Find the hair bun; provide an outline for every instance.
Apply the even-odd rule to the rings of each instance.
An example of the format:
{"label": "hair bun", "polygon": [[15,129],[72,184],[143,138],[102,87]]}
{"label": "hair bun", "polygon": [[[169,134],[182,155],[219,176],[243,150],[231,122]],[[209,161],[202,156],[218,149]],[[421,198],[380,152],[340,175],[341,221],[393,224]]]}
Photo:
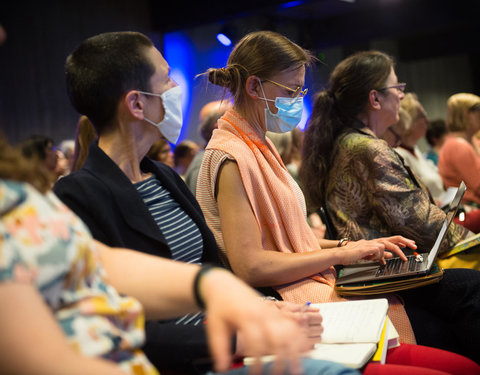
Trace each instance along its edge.
{"label": "hair bun", "polygon": [[210,82],[216,85],[223,87],[229,88],[231,84],[231,75],[229,69],[230,68],[226,68],[222,67],[224,68],[212,68],[208,70],[208,77]]}

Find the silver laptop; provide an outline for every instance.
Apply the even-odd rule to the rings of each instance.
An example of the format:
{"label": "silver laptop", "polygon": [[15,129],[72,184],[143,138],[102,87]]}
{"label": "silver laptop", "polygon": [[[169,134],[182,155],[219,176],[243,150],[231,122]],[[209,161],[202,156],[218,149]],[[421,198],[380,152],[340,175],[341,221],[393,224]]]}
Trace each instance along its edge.
{"label": "silver laptop", "polygon": [[385,265],[371,262],[367,263],[361,263],[345,266],[339,271],[336,284],[340,286],[349,284],[386,279],[398,278],[415,275],[423,275],[427,273],[433,265],[442,242],[446,235],[449,226],[455,216],[466,189],[464,182],[462,181],[454,197],[449,206],[444,222],[435,242],[430,252],[423,252],[418,255],[411,255],[407,256],[407,261],[403,261],[398,257],[387,259]]}

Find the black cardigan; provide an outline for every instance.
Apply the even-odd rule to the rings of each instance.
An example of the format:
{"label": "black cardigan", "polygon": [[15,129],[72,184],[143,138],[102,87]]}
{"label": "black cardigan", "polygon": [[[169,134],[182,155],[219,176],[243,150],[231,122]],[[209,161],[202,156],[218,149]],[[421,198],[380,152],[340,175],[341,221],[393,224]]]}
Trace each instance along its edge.
{"label": "black cardigan", "polygon": [[[88,157],[82,169],[60,179],[54,187],[54,193],[85,222],[94,238],[112,247],[124,247],[171,259],[171,254],[165,239],[142,199],[131,182],[119,168],[94,142],[90,147]],[[176,325],[172,322],[154,322],[146,323],[146,343],[144,350],[151,361],[160,371],[172,369],[187,373],[199,372],[195,364],[209,357],[204,325]],[[142,172],[152,172],[197,225],[202,235],[204,247],[202,262],[208,262],[221,266],[217,244],[205,221],[199,204],[179,175],[168,166],[144,158],[141,163]]]}
{"label": "black cardigan", "polygon": [[[151,215],[147,207],[131,182],[120,169],[96,144],[91,144],[89,151],[89,155],[83,168],[58,180],[54,187],[54,193],[86,223],[94,238],[112,247],[124,247],[167,258],[171,258],[171,254],[166,241],[158,226]],[[216,242],[206,223],[199,204],[179,175],[169,167],[163,164],[144,158],[141,163],[141,171],[153,173],[160,182],[170,193],[172,197],[194,221],[202,234],[204,247],[202,262],[208,262],[220,265],[219,252]]]}

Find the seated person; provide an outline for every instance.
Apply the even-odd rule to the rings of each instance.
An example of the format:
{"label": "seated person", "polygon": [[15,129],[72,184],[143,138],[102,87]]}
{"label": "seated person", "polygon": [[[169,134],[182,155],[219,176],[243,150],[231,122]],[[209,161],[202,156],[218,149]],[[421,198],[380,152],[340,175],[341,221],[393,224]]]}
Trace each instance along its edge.
{"label": "seated person", "polygon": [[459,93],[451,96],[447,101],[447,109],[446,124],[449,133],[440,151],[438,165],[439,172],[446,187],[455,187],[463,180],[467,187],[464,197],[464,203],[477,206],[480,206],[480,156],[476,151],[472,140],[474,136],[480,129],[480,97],[476,95],[468,93]]}
{"label": "seated person", "polygon": [[[299,375],[302,364],[307,374],[355,374],[342,366],[327,361],[307,360],[299,364],[299,355],[311,346],[321,333],[319,310],[305,313],[292,312],[285,313],[271,303],[262,301],[258,294],[222,268],[203,268],[147,255],[126,249],[113,249],[92,239],[85,225],[50,192],[50,182],[47,176],[32,163],[28,162],[0,136],[0,271],[0,296],[5,303],[0,311],[0,373],[5,374],[150,374],[158,374],[141,349],[144,339],[144,313],[148,319],[166,319],[206,308],[209,317],[207,328],[211,350],[217,371],[227,371],[231,364],[230,337],[236,331],[249,355],[277,354],[284,361],[289,358],[288,369]],[[231,374],[247,374],[248,369],[238,369]]]}
{"label": "seated person", "polygon": [[[432,191],[443,192],[435,199],[435,203],[442,208],[450,202],[445,202],[445,197],[449,195],[443,189],[443,182],[437,171],[432,169],[432,165],[427,165],[416,147],[413,149],[414,155],[403,147],[398,147],[402,142],[405,133],[411,125],[411,118],[407,111],[402,106],[399,110],[399,121],[387,129],[380,138],[384,139],[392,147],[405,159],[401,160],[418,176],[418,170],[423,171],[422,178],[418,178],[419,183],[423,184],[425,189],[433,196]],[[454,222],[465,227],[474,233],[480,232],[480,210],[467,206],[462,206],[460,210],[461,214],[454,218]],[[429,187],[433,188],[430,191]],[[427,180],[429,183],[427,186]]]}
{"label": "seated person", "polygon": [[429,121],[425,138],[429,146],[424,155],[425,158],[432,161],[436,165],[438,165],[438,155],[441,148],[445,141],[447,135],[447,131],[446,124],[444,119],[439,118],[431,121]]}
{"label": "seated person", "polygon": [[147,154],[147,157],[153,160],[161,162],[167,165],[172,168],[174,168],[174,162],[173,153],[170,145],[166,139],[162,138],[153,143],[153,144],[150,148]]}
{"label": "seated person", "polygon": [[[234,96],[234,107],[222,117],[206,149],[199,177],[198,198],[208,223],[214,232],[222,252],[223,259],[233,272],[253,286],[273,286],[285,300],[300,302],[333,302],[343,300],[334,289],[336,276],[333,265],[348,264],[364,259],[382,262],[394,253],[405,259],[398,246],[416,249],[415,243],[405,237],[397,236],[355,241],[344,239],[335,241],[316,238],[306,221],[305,201],[300,189],[288,172],[272,142],[265,135],[267,131],[288,132],[299,123],[303,104],[305,70],[311,60],[311,55],[292,41],[275,32],[263,31],[247,34],[234,48],[224,68],[210,68],[207,72],[210,82],[225,88]],[[448,273],[448,277],[432,287],[412,289],[407,303],[400,303],[395,295],[389,295],[389,316],[399,332],[401,343],[414,343],[418,336],[424,343],[428,340],[430,345],[453,348],[474,357],[475,353],[463,342],[465,335],[460,333],[471,329],[471,324],[453,328],[452,323],[447,317],[455,306],[465,304],[457,293],[450,294],[451,288],[464,292],[467,284],[469,290],[479,295],[480,272],[472,270]],[[435,321],[435,337],[417,317],[418,315]],[[476,316],[480,306],[470,309],[476,326],[480,329]],[[463,274],[461,286],[453,275]],[[436,311],[447,314],[437,320]],[[307,184],[315,183],[317,178],[312,178]],[[410,321],[415,321],[415,329],[411,328]],[[433,306],[436,300],[443,306]],[[391,124],[396,120],[390,115]]]}
{"label": "seated person", "polygon": [[45,168],[48,172],[52,184],[57,180],[57,176],[55,171],[57,167],[58,157],[53,139],[47,136],[41,135],[33,135],[22,141],[18,146],[22,149],[22,154],[27,158],[34,161],[38,160],[42,162],[38,165],[42,168]]}
{"label": "seated person", "polygon": [[231,108],[231,103],[226,100],[210,101],[203,106],[200,112],[199,117],[200,122],[198,130],[205,143],[201,150],[197,152],[192,161],[189,165],[185,173],[184,178],[185,182],[194,195],[196,195],[197,178],[203,157],[205,144],[206,145],[211,137],[213,132],[217,127],[217,120],[223,115],[227,109]]}
{"label": "seated person", "polygon": [[198,145],[194,142],[190,140],[184,140],[177,144],[173,152],[174,164],[174,169],[180,176],[184,177],[185,173],[200,149]]}
{"label": "seated person", "polygon": [[[402,156],[405,164],[410,167],[413,171],[426,186],[436,202],[440,203],[444,197],[445,193],[443,182],[434,163],[424,158],[418,146],[418,141],[425,136],[428,125],[428,120],[424,108],[414,93],[407,93],[400,103],[400,108],[406,111],[410,118],[410,125],[405,127],[405,131],[400,135],[402,135],[400,144],[396,147],[396,151]],[[402,121],[401,115],[399,120]]]}

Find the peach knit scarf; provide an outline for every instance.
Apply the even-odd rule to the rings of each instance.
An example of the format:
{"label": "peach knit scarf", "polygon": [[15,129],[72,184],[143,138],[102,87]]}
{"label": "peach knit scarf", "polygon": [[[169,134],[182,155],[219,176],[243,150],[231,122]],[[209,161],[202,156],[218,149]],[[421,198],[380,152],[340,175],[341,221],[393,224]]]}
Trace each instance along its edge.
{"label": "peach knit scarf", "polygon": [[[208,145],[207,149],[216,149],[224,151],[233,157],[238,165],[246,192],[262,234],[262,240],[265,249],[275,249],[282,252],[302,252],[320,249],[318,241],[308,225],[306,218],[306,210],[304,197],[300,189],[288,172],[272,142],[267,137],[264,141],[237,112],[230,110],[218,122],[218,128]],[[313,276],[315,280],[333,287],[335,282],[335,274],[332,268]]]}
{"label": "peach knit scarf", "polygon": [[[306,211],[303,193],[288,172],[272,142],[267,137],[264,141],[239,114],[233,110],[228,110],[218,122],[218,127],[205,150],[220,150],[234,158],[239,168],[243,184],[262,235],[263,249],[285,252],[303,252],[319,249],[319,245],[306,220]],[[310,301],[314,303],[340,301],[345,300],[334,292],[335,272],[333,267],[317,274],[276,288],[284,300],[299,303]],[[401,342],[415,343],[415,338],[408,318],[402,305],[394,295],[389,295],[389,316],[400,334]],[[220,166],[210,166],[215,171]],[[211,189],[215,189],[213,182]],[[213,190],[209,194],[214,195]]]}

